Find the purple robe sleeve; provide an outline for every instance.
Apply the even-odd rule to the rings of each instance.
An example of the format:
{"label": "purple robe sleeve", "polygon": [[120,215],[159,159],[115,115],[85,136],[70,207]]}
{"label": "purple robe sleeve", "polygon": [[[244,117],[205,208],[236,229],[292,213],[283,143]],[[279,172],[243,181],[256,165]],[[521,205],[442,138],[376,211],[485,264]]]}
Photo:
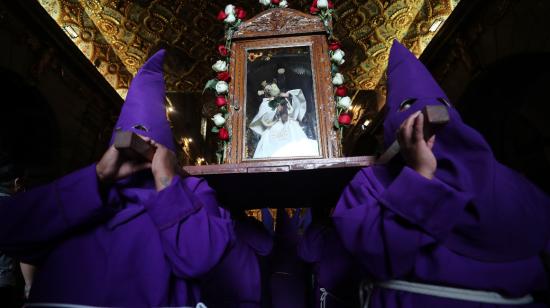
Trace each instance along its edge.
{"label": "purple robe sleeve", "polygon": [[14,196],[14,197],[0,199],[0,250],[13,255],[19,259],[31,263],[38,263],[41,255],[47,251],[49,247],[64,236],[78,228],[95,222],[113,211],[103,206],[102,198],[99,190],[95,164],[65,176],[51,183]]}
{"label": "purple robe sleeve", "polygon": [[474,196],[471,192],[460,191],[442,182],[435,177],[430,181],[406,166],[397,177],[380,196],[381,204],[409,222],[419,227],[443,245],[459,254],[480,260],[496,262],[516,260],[538,254],[546,241],[548,232],[544,227],[548,220],[545,208],[549,208],[550,200],[530,183],[514,172],[505,168],[497,168],[492,182],[486,183],[488,188]]}
{"label": "purple robe sleeve", "polygon": [[[539,195],[519,189],[497,185],[502,190],[501,194],[507,194],[518,206],[502,208],[495,212],[488,212],[485,203],[464,192],[459,191],[437,179],[428,180],[408,167],[404,167],[396,178],[386,186],[381,184],[372,168],[362,169],[345,190],[337,206],[333,218],[345,246],[362,261],[368,271],[381,279],[391,278],[406,274],[412,268],[416,253],[421,247],[433,244],[440,244],[460,254],[477,259],[495,262],[522,258],[522,254],[538,254],[530,251],[530,247],[536,247],[537,243],[530,243],[531,239],[524,230],[541,230],[540,215],[534,215],[529,206],[531,198]],[[509,236],[503,239],[501,229],[510,225],[524,226],[516,229],[517,236],[511,243]],[[509,182],[514,180],[507,178],[496,180]],[[518,179],[515,186],[524,183]],[[529,223],[538,228],[528,228]],[[540,235],[532,237],[538,239]]]}
{"label": "purple robe sleeve", "polygon": [[175,274],[180,277],[187,278],[196,278],[206,273],[219,262],[226,248],[234,239],[232,224],[228,212],[218,207],[214,192],[203,179],[191,177],[183,179],[176,175],[170,186],[161,191],[146,204],[147,212],[158,229],[165,252]]}
{"label": "purple robe sleeve", "polygon": [[421,246],[429,244],[430,238],[424,239],[420,230],[381,203],[380,196],[385,189],[377,180],[370,167],[359,172],[349,185],[345,189],[333,213],[333,221],[346,249],[355,257],[374,278],[383,280],[402,276],[407,274],[413,267],[416,253]]}
{"label": "purple robe sleeve", "polygon": [[380,198],[381,204],[403,218],[422,229],[435,238],[444,241],[450,232],[461,219],[466,206],[471,202],[471,198],[468,194],[457,191],[435,178],[431,180],[427,179],[408,167],[404,167],[399,175],[385,191],[381,194]]}
{"label": "purple robe sleeve", "polygon": [[272,237],[261,222],[252,217],[247,217],[243,219],[236,221],[235,226],[235,232],[238,237],[248,244],[258,255],[262,256],[266,256],[270,254],[273,248],[273,239]]}

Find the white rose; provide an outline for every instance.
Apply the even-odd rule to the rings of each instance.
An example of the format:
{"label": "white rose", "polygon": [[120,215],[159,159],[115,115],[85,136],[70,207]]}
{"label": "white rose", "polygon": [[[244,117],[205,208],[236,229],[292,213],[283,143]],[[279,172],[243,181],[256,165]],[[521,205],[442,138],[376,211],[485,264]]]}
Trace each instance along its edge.
{"label": "white rose", "polygon": [[236,20],[236,18],[234,14],[230,14],[224,19],[224,23],[225,22],[229,24],[231,24],[235,22]]}
{"label": "white rose", "polygon": [[337,61],[337,65],[341,65],[345,63],[345,61],[346,60],[342,59],[338,62]]}
{"label": "white rose", "polygon": [[215,86],[215,91],[216,89],[217,94],[222,94],[227,92],[229,87],[229,85],[224,81],[218,81]]}
{"label": "white rose", "polygon": [[220,72],[227,71],[228,67],[227,63],[226,62],[222,60],[218,60],[212,67],[213,70],[217,72]]}
{"label": "white rose", "polygon": [[280,89],[278,87],[274,82],[273,84],[266,86],[265,90],[269,95],[273,97],[277,97],[280,93]]}
{"label": "white rose", "polygon": [[337,103],[337,107],[339,107],[348,110],[351,105],[351,100],[349,96],[345,96],[340,98],[339,99]]}
{"label": "white rose", "polygon": [[317,8],[327,8],[328,6],[328,0],[318,0],[317,3]]}
{"label": "white rose", "polygon": [[258,93],[258,96],[262,96],[266,93],[264,91],[260,90],[256,93]]}
{"label": "white rose", "polygon": [[332,80],[332,82],[333,84],[339,86],[337,85],[342,85],[344,82],[344,76],[340,73],[336,73]]}
{"label": "white rose", "polygon": [[333,52],[331,59],[334,62],[338,64],[341,64],[344,59],[343,59],[345,55],[345,52],[340,49],[337,49],[337,50]]}
{"label": "white rose", "polygon": [[226,121],[224,117],[221,113],[218,113],[214,115],[212,119],[215,125],[219,127],[224,125],[225,121]]}
{"label": "white rose", "polygon": [[280,7],[284,8],[288,7],[288,5],[287,1],[283,0],[284,1],[280,1],[279,6]]}
{"label": "white rose", "polygon": [[224,12],[225,12],[226,15],[234,15],[235,13],[235,6],[231,4],[228,4],[225,8]]}
{"label": "white rose", "polygon": [[259,0],[259,1],[262,5],[267,6],[271,4],[271,0]]}

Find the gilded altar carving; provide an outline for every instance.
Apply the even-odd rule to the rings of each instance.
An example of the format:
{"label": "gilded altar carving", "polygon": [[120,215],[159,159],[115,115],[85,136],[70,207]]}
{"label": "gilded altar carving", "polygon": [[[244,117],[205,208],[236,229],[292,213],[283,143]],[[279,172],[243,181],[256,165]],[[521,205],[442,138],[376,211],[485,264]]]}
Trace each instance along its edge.
{"label": "gilded altar carving", "polygon": [[[76,36],[73,41],[120,95],[124,97],[133,75],[155,48],[166,46],[176,48],[178,66],[171,66],[166,78],[168,91],[191,92],[201,92],[205,81],[211,77],[210,67],[217,57],[215,47],[223,38],[223,25],[215,20],[216,13],[226,5],[227,1],[142,0],[138,1],[118,0],[38,0],[65,32],[72,31]],[[394,37],[399,39],[417,55],[421,53],[436,33],[429,28],[437,21],[446,19],[460,0],[336,0],[335,34],[344,44],[344,48],[349,55],[343,69],[351,88],[369,90],[382,88],[389,48]],[[268,32],[279,31],[283,34],[290,34],[295,28],[306,26],[285,18],[285,10],[273,10],[271,14],[264,15],[265,27],[247,28],[247,21],[236,35],[242,35],[247,32]],[[251,17],[263,10],[257,1],[235,0],[234,4],[245,8]],[[311,0],[289,1],[291,7],[307,13]],[[304,13],[308,18],[301,19],[300,23],[317,22],[317,17]]]}
{"label": "gilded altar carving", "polygon": [[298,16],[289,9],[274,9],[266,12],[246,21],[240,26],[238,31],[234,33],[234,38],[256,37],[262,35],[267,35],[271,36],[276,35],[289,35],[297,33],[303,34],[305,28],[312,32],[324,32],[325,29],[318,17],[308,14],[302,13]]}

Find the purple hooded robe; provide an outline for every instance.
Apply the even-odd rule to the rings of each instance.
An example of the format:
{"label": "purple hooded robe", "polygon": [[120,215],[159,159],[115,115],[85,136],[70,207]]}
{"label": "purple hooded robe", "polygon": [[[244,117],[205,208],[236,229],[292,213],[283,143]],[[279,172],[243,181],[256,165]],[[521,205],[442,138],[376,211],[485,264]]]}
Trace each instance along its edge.
{"label": "purple hooded robe", "polygon": [[359,287],[362,275],[359,266],[352,256],[344,247],[342,241],[333,226],[329,224],[311,224],[306,230],[302,238],[298,247],[298,255],[306,262],[312,264],[312,269],[314,276],[314,307],[338,308],[357,307],[359,300]]}
{"label": "purple hooded robe", "polygon": [[[303,308],[307,307],[307,302],[310,278],[308,269],[309,267],[298,255],[298,244],[304,230],[311,221],[311,216],[309,210],[296,209],[295,214],[290,217],[285,209],[278,209],[276,217],[273,252],[270,257],[270,284],[272,308]],[[264,215],[264,217],[270,217],[270,215]],[[269,224],[267,220],[263,222]]]}
{"label": "purple hooded robe", "polygon": [[[460,288],[498,292],[505,297],[520,297],[537,290],[543,290],[548,287],[541,261],[538,255],[543,249],[548,240],[549,229],[548,210],[550,199],[520,175],[495,160],[489,147],[480,134],[463,123],[458,113],[448,103],[446,96],[423,65],[403,46],[396,41],[391,49],[388,71],[388,114],[384,124],[386,147],[393,141],[400,124],[410,115],[428,105],[447,105],[451,122],[437,132],[433,151],[438,163],[434,179],[429,180],[403,164],[401,157],[396,157],[388,164],[365,168],[359,172],[344,191],[333,215],[333,220],[346,248],[359,260],[372,281],[382,281],[395,279]],[[369,307],[498,307],[498,305],[455,300],[374,287]],[[400,104],[409,99],[416,99],[409,109],[400,111]],[[526,305],[534,308],[538,304]]]}
{"label": "purple hooded robe", "polygon": [[[102,187],[98,181],[95,165],[91,165],[46,185],[8,199],[2,199],[0,206],[0,249],[26,262],[39,265],[30,294],[30,303],[49,303],[120,307],[149,307],[194,305],[199,299],[198,285],[194,282],[218,263],[233,237],[232,225],[227,213],[218,207],[215,193],[203,179],[175,176],[168,187],[157,193],[152,175],[149,170],[135,174],[112,185]],[[174,149],[163,103],[165,94],[162,67],[164,51],[160,51],[145,64],[134,79],[116,128],[132,130],[152,138],[169,148]]]}
{"label": "purple hooded robe", "polygon": [[252,217],[245,217],[235,220],[234,225],[235,241],[227,250],[222,259],[202,281],[202,294],[204,303],[210,308],[260,308],[265,300],[262,295],[266,280],[262,278],[262,263],[260,259],[270,254],[273,247],[273,239],[261,222]]}

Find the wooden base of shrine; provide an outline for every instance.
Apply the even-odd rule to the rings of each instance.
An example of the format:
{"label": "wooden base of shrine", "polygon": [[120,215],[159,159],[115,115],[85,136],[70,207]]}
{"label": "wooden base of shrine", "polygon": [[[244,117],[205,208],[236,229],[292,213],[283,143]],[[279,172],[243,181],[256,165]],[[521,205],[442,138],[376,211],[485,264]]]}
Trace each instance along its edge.
{"label": "wooden base of shrine", "polygon": [[230,164],[198,166],[187,166],[183,168],[189,174],[206,178],[210,186],[215,189],[222,206],[229,208],[249,209],[266,207],[277,208],[335,206],[344,188],[361,168],[371,165],[376,161],[374,156],[354,157],[323,159],[286,160]]}

